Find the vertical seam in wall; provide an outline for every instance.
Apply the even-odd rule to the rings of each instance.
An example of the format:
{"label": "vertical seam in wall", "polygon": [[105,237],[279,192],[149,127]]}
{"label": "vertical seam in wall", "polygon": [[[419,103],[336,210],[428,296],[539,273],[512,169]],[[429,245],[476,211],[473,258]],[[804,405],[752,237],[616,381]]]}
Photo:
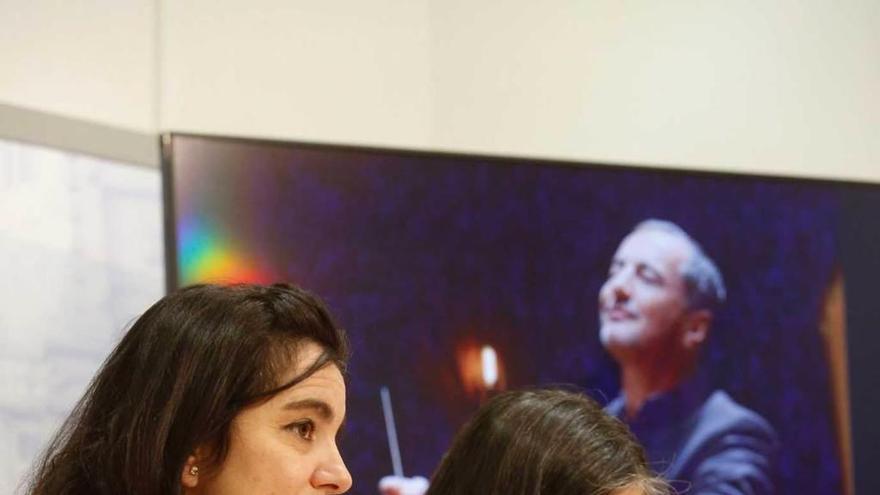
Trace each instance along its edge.
{"label": "vertical seam in wall", "polygon": [[162,133],[162,96],[163,90],[162,85],[163,81],[162,72],[162,29],[161,25],[162,17],[162,4],[161,0],[154,0],[154,9],[153,44],[154,48],[153,59],[154,88],[153,93],[153,115],[154,123],[153,127],[158,133]]}
{"label": "vertical seam in wall", "polygon": [[427,65],[426,83],[427,113],[427,121],[425,141],[425,146],[429,149],[433,149],[437,147],[437,126],[437,102],[438,96],[437,85],[437,59],[435,47],[435,38],[433,18],[434,2],[431,0],[427,0],[425,12],[426,53]]}

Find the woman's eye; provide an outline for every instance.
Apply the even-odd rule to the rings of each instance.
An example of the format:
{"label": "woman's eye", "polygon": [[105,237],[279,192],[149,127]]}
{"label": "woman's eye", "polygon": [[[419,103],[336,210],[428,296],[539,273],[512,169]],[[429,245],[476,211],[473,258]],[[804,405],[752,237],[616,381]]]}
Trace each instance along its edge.
{"label": "woman's eye", "polygon": [[315,428],[315,424],[310,420],[294,423],[286,427],[287,429],[292,431],[298,435],[305,440],[312,440],[314,437]]}

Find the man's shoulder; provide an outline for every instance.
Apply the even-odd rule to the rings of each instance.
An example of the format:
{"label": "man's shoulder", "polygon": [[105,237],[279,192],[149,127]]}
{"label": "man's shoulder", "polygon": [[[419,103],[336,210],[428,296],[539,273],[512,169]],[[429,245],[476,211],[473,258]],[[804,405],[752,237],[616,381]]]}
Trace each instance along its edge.
{"label": "man's shoulder", "polygon": [[775,437],[775,433],[768,421],[756,412],[740,404],[722,390],[717,390],[711,393],[699,411],[695,419],[698,428],[704,435],[713,436],[720,434],[733,433],[751,434],[760,436]]}
{"label": "man's shoulder", "polygon": [[[769,422],[758,413],[740,404],[724,391],[719,389],[708,394],[698,407],[689,410],[682,418],[689,418],[682,426],[690,433],[685,435],[701,443],[728,434],[734,434],[738,433],[766,438],[769,441],[775,441],[775,432]],[[605,411],[615,417],[622,418],[625,405],[625,397],[621,394],[609,402],[605,407]]]}
{"label": "man's shoulder", "polygon": [[769,422],[756,412],[738,403],[725,392],[717,390],[710,394],[693,418],[690,431],[670,472],[671,477],[688,480],[693,483],[694,493],[708,487],[723,486],[733,482],[739,486],[748,486],[756,493],[772,493],[772,476],[778,444],[777,436]]}

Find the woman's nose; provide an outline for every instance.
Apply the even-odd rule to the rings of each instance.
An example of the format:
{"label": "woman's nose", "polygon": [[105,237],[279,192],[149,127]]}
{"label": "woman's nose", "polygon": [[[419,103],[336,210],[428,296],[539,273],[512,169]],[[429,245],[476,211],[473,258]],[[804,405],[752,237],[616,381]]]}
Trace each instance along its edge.
{"label": "woman's nose", "polygon": [[341,494],[347,492],[351,487],[353,482],[351,475],[337,450],[332,459],[318,466],[312,475],[311,483],[314,488],[321,490],[328,494]]}

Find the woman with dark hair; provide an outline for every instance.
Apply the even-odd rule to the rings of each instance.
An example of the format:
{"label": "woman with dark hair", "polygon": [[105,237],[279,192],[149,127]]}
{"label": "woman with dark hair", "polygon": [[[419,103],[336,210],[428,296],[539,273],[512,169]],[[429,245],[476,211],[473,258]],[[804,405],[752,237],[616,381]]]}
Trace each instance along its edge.
{"label": "woman with dark hair", "polygon": [[559,390],[521,390],[498,395],[485,404],[457,435],[434,475],[426,495],[658,495],[668,493],[665,483],[653,475],[646,464],[644,452],[625,425],[605,413],[597,403],[583,395]]}
{"label": "woman with dark hair", "polygon": [[164,297],[139,318],[113,350],[37,466],[28,493],[35,495],[82,494],[117,494],[140,495],[193,494],[239,495],[259,493],[343,493],[351,487],[351,478],[339,454],[335,438],[345,415],[345,386],[343,375],[348,355],[347,340],[318,298],[296,287],[280,284],[272,286],[238,285],[228,286],[206,285],[185,288]]}

